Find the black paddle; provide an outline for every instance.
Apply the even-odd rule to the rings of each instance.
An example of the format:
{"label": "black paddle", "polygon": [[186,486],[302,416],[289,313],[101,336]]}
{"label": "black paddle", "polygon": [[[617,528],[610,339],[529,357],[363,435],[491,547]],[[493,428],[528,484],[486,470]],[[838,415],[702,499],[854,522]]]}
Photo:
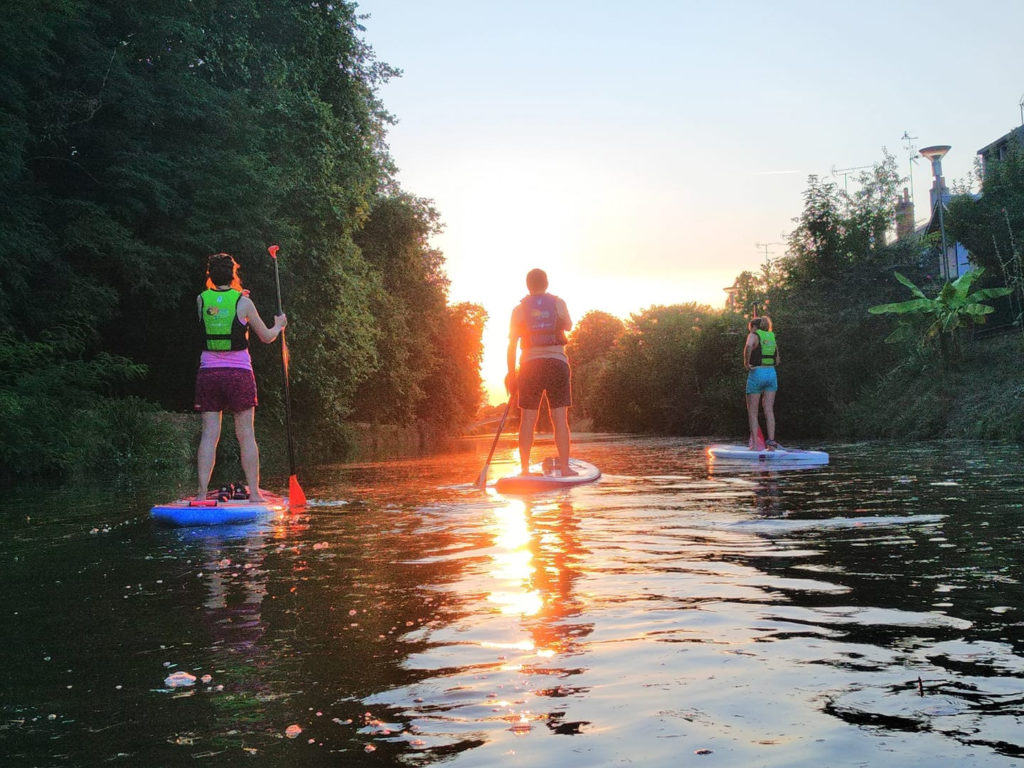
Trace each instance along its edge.
{"label": "black paddle", "polygon": [[[284,391],[288,455],[290,472],[289,483],[289,507],[304,507],[307,503],[306,497],[297,479],[296,472],[291,417],[290,386],[289,379],[289,358],[284,329],[280,333],[282,345],[282,367]],[[278,304],[278,314],[284,314],[281,293],[277,255],[279,245],[272,245],[267,249],[274,261]]]}
{"label": "black paddle", "polygon": [[491,460],[508,415],[511,406],[512,398],[510,397],[506,405],[485,463],[476,482],[476,486],[482,489],[486,487],[486,477]]}

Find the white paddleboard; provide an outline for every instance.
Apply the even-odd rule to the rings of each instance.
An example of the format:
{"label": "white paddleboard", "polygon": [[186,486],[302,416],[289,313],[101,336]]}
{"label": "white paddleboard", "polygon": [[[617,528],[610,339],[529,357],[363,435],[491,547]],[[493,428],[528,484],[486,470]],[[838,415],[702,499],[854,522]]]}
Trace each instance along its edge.
{"label": "white paddleboard", "polygon": [[541,464],[532,465],[528,476],[516,473],[503,476],[497,480],[494,487],[498,492],[513,494],[528,494],[548,491],[571,487],[593,482],[601,478],[601,472],[596,466],[580,459],[569,458],[570,468],[578,474],[563,477],[560,470],[551,459]]}
{"label": "white paddleboard", "polygon": [[707,452],[708,456],[714,459],[732,461],[769,462],[816,464],[829,464],[829,453],[822,451],[813,451],[780,447],[773,450],[752,450],[743,445],[714,444],[708,447]]}

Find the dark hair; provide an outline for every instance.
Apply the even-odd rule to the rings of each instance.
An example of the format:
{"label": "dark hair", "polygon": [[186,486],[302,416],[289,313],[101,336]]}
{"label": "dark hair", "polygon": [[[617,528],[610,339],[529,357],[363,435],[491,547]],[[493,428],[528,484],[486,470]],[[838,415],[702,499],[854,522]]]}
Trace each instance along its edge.
{"label": "dark hair", "polygon": [[526,285],[531,293],[536,293],[545,292],[548,287],[548,278],[545,272],[540,269],[534,269],[527,273],[526,280]]}
{"label": "dark hair", "polygon": [[759,316],[751,319],[748,325],[749,330],[752,332],[759,329],[761,330],[772,331],[772,322],[769,316]]}
{"label": "dark hair", "polygon": [[238,264],[230,254],[224,253],[219,253],[209,256],[207,267],[207,287],[212,288],[223,285],[229,285],[236,290],[241,290],[241,282],[238,276]]}

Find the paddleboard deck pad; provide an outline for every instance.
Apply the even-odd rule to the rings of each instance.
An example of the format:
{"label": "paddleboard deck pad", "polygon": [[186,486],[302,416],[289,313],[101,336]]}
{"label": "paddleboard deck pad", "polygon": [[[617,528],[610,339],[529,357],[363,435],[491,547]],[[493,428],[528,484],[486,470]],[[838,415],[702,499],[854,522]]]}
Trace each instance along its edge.
{"label": "paddleboard deck pad", "polygon": [[165,524],[177,526],[205,526],[243,523],[271,517],[286,510],[288,506],[288,499],[264,490],[262,494],[266,500],[262,502],[251,502],[247,498],[222,500],[217,498],[217,492],[212,492],[208,498],[197,502],[194,497],[179,500],[169,503],[152,507],[151,515],[154,520]]}
{"label": "paddleboard deck pad", "polygon": [[737,445],[716,444],[708,447],[707,452],[708,456],[717,460],[736,461],[821,464],[829,464],[829,453],[821,451],[813,451],[781,447],[771,450],[752,450],[743,445]]}
{"label": "paddleboard deck pad", "polygon": [[497,480],[494,487],[498,492],[513,494],[530,494],[572,487],[594,482],[601,477],[601,472],[596,466],[580,459],[569,458],[569,466],[578,474],[563,477],[554,460],[550,459],[541,464],[532,465],[528,475],[516,474],[505,475]]}

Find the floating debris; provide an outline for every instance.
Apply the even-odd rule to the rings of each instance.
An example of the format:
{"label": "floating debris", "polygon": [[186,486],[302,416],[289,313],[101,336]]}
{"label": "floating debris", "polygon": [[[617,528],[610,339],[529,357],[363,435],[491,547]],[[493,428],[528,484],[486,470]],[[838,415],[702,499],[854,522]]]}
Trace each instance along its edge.
{"label": "floating debris", "polygon": [[292,724],[285,729],[285,734],[287,738],[293,739],[298,737],[302,732],[302,728],[297,724]]}
{"label": "floating debris", "polygon": [[529,733],[532,729],[530,722],[524,714],[514,723],[512,725],[509,730],[518,735]]}
{"label": "floating debris", "polygon": [[186,687],[195,685],[197,677],[185,671],[177,671],[168,676],[164,681],[165,687],[172,688]]}

